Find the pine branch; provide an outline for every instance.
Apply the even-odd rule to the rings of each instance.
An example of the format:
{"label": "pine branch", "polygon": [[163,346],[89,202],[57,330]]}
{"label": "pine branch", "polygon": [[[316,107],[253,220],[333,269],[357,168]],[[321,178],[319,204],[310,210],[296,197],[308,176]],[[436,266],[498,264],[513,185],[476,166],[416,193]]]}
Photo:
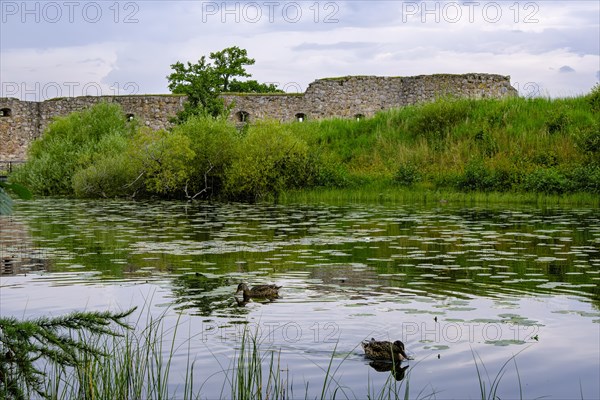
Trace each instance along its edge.
{"label": "pine branch", "polygon": [[117,337],[124,336],[117,329],[131,329],[124,319],[132,314],[136,308],[119,313],[103,312],[75,312],[64,316],[51,318],[43,317],[28,321],[20,321],[15,318],[0,318],[0,398],[15,399],[27,399],[31,393],[36,393],[43,398],[49,398],[49,394],[45,393],[43,385],[46,373],[39,369],[41,364],[52,364],[63,370],[68,368],[81,366],[84,359],[106,357],[110,356],[95,346],[95,338],[104,337]]}

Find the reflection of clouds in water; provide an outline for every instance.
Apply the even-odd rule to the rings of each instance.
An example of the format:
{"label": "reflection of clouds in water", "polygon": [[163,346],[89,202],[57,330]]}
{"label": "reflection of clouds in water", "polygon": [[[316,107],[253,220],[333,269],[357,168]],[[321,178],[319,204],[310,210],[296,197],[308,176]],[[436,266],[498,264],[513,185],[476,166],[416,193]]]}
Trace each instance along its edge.
{"label": "reflection of clouds in water", "polygon": [[[543,210],[515,207],[513,211],[392,206],[323,206],[195,205],[175,203],[85,202],[60,199],[36,201],[18,207],[17,217],[27,223],[34,241],[40,241],[60,263],[58,272],[35,278],[35,295],[27,306],[33,310],[61,303],[95,294],[90,308],[109,303],[130,304],[148,279],[162,292],[150,304],[154,308],[188,316],[196,325],[185,338],[197,356],[203,373],[220,372],[213,358],[202,346],[210,345],[213,353],[229,358],[244,325],[260,324],[274,349],[281,349],[282,365],[289,365],[290,377],[309,376],[311,384],[324,372],[314,364],[328,365],[334,347],[351,357],[344,361],[342,382],[362,399],[367,377],[378,383],[389,378],[389,371],[375,374],[355,345],[370,336],[402,339],[418,361],[411,364],[411,387],[421,387],[432,381],[450,398],[464,398],[465,379],[473,377],[473,348],[491,369],[525,347],[518,360],[519,371],[537,371],[527,375],[529,397],[548,395],[548,389],[564,398],[572,389],[539,384],[537,375],[560,383],[559,377],[578,382],[581,375],[585,392],[596,393],[586,377],[598,364],[591,350],[599,318],[591,286],[598,277],[596,241],[600,239],[600,218],[597,210]],[[282,286],[282,298],[273,302],[237,304],[234,296],[235,288],[242,280],[252,284],[275,283]],[[8,310],[20,309],[33,290],[25,287],[1,293]],[[548,354],[561,353],[561,360],[572,366],[566,371],[552,370]],[[432,373],[417,375],[415,368],[425,368]],[[510,374],[506,378],[508,392],[512,383]],[[121,275],[127,269],[140,272]],[[391,366],[376,365],[377,371]]]}

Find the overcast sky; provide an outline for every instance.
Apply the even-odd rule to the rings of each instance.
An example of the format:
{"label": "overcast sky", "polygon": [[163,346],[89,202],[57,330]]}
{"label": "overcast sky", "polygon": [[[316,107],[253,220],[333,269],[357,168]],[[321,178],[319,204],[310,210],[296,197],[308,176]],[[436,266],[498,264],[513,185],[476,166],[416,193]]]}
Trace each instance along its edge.
{"label": "overcast sky", "polygon": [[178,61],[197,61],[201,56],[234,45],[246,49],[256,63],[247,70],[260,82],[272,82],[289,92],[304,91],[310,82],[319,78],[353,75],[408,76],[424,74],[481,72],[508,75],[521,94],[561,97],[587,93],[600,79],[600,10],[598,1],[344,1],[161,1],[0,1],[0,95],[36,101],[59,96],[168,93],[166,76],[171,72],[170,65]]}

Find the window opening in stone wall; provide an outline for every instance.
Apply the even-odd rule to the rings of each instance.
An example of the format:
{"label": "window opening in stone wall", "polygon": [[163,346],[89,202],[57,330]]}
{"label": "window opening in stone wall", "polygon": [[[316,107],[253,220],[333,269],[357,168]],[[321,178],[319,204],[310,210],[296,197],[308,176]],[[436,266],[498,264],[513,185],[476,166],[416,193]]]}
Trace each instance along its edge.
{"label": "window opening in stone wall", "polygon": [[295,117],[298,122],[302,122],[306,120],[306,114],[302,113],[299,113],[295,114]]}
{"label": "window opening in stone wall", "polygon": [[238,111],[236,114],[236,119],[238,122],[242,122],[244,123],[249,121],[249,113],[245,111]]}
{"label": "window opening in stone wall", "polygon": [[12,110],[9,108],[3,108],[1,109],[0,110],[0,117],[10,117],[12,114]]}
{"label": "window opening in stone wall", "polygon": [[130,113],[126,115],[126,119],[128,122],[133,121],[135,117],[134,114]]}
{"label": "window opening in stone wall", "polygon": [[358,113],[360,114],[355,114],[354,119],[355,117],[356,121],[359,121],[365,118],[365,116],[366,115]]}

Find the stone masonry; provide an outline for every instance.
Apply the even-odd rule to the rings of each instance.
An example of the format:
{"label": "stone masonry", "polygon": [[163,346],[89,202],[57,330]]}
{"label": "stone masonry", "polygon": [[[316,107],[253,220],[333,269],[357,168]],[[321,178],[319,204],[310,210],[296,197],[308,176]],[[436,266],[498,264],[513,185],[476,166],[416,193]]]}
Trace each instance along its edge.
{"label": "stone masonry", "polygon": [[[372,116],[379,111],[434,100],[439,97],[500,98],[518,95],[516,90],[510,84],[510,76],[470,73],[461,75],[443,74],[400,77],[353,76],[320,79],[312,82],[303,94],[222,94],[225,103],[232,106],[230,117],[235,122],[251,122],[255,120],[268,119],[286,122],[326,118],[359,118]],[[87,108],[101,101],[120,103],[126,118],[135,118],[154,130],[171,128],[170,118],[183,108],[186,96],[170,95],[132,95],[128,96],[90,96],[52,99],[41,102],[31,102],[10,98],[0,98],[0,161],[25,160],[29,144],[41,135],[54,118]]]}

